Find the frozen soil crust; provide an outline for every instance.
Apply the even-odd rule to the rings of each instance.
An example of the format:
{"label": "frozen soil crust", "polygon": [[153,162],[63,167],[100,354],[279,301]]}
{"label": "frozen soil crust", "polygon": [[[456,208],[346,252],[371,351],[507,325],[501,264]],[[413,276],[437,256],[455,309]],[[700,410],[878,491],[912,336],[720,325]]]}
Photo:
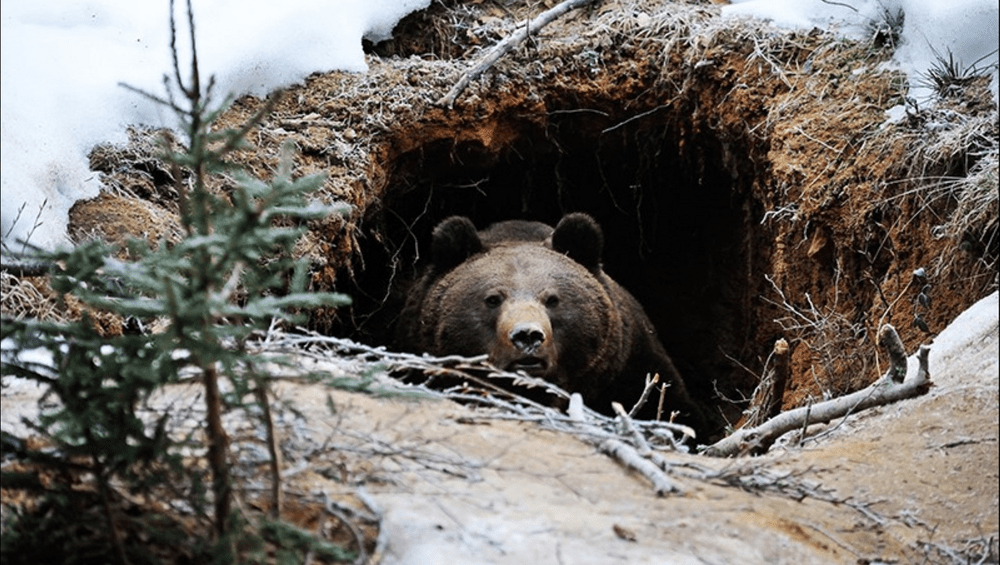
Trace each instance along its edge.
{"label": "frozen soil crust", "polygon": [[[566,211],[591,212],[606,230],[606,269],[642,301],[695,395],[716,416],[719,436],[737,422],[777,337],[792,344],[792,374],[782,403],[785,409],[862,388],[880,375],[874,340],[879,323],[893,322],[910,351],[931,340],[964,310],[997,288],[997,111],[982,83],[973,82],[934,109],[912,107],[900,122],[886,124],[885,110],[904,102],[906,80],[883,65],[892,55],[887,47],[841,40],[819,30],[793,32],[751,22],[722,21],[713,5],[622,0],[569,14],[475,80],[450,109],[435,104],[479,54],[533,15],[523,6],[445,1],[399,24],[394,42],[372,47],[368,74],[319,73],[285,92],[273,114],[252,133],[240,159],[256,176],[271,177],[282,142],[295,141],[300,173],[328,172],[321,198],[352,203],[352,216],[316,222],[298,250],[313,260],[313,287],[348,292],[356,301],[351,310],[313,312],[312,328],[386,346],[404,283],[417,269],[432,226],[450,214],[469,215],[479,225],[516,217],[554,222]],[[646,485],[583,443],[523,423],[464,424],[467,409],[444,402],[407,403],[334,392],[341,420],[331,422],[323,391],[292,385],[284,391],[319,429],[427,449],[449,456],[439,473],[418,462],[402,469],[344,455],[344,471],[358,484],[379,478],[385,485],[368,487],[386,508],[387,562],[661,562],[866,562],[941,560],[939,547],[979,555],[967,542],[997,537],[997,295],[991,294],[993,317],[974,322],[983,337],[967,346],[935,344],[931,357],[933,391],[919,399],[850,417],[822,439],[753,459],[698,461],[702,464],[747,466],[790,473],[853,504],[743,492],[735,487],[694,482],[685,496],[656,499]],[[156,158],[154,133],[138,129],[127,147],[98,147],[90,159],[109,189],[71,210],[70,231],[78,238],[175,237],[177,201],[168,169]],[[227,126],[242,123],[263,102],[243,97],[222,119]],[[314,488],[319,474],[300,473],[303,488]],[[615,536],[614,525],[634,533],[635,543]],[[4,430],[11,392],[4,389]]]}

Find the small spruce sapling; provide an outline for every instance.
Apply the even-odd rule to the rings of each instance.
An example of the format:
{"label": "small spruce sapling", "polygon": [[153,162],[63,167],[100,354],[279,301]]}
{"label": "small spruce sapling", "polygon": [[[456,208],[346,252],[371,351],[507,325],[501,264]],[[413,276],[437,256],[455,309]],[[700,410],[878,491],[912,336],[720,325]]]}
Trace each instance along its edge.
{"label": "small spruce sapling", "polygon": [[[35,426],[56,444],[57,454],[29,451],[19,439],[4,433],[4,452],[15,451],[24,458],[89,471],[104,497],[113,543],[121,562],[125,554],[108,497],[113,479],[124,480],[131,490],[147,489],[163,478],[160,469],[179,469],[180,461],[165,430],[166,413],[151,427],[144,424],[136,410],[156,388],[178,380],[180,372],[194,370],[202,381],[207,408],[205,422],[218,558],[234,561],[236,526],[232,520],[228,440],[222,424],[223,400],[218,381],[226,378],[234,390],[228,400],[241,407],[242,397],[268,401],[263,379],[254,377],[252,361],[243,345],[255,332],[266,330],[273,319],[295,320],[298,310],[349,304],[346,295],[308,291],[309,266],[305,259],[293,259],[293,246],[305,231],[308,220],[349,212],[349,205],[309,202],[305,196],[321,187],[323,175],[292,178],[293,146],[284,144],[279,168],[270,183],[251,178],[226,160],[243,142],[246,133],[261,122],[276,98],[239,130],[213,129],[227,102],[212,108],[212,79],[204,89],[199,77],[191,4],[187,9],[192,54],[190,79],[183,82],[177,57],[175,20],[171,1],[171,33],[176,95],[166,77],[167,98],[131,89],[171,109],[179,118],[183,150],[172,152],[170,136],[164,136],[165,159],[173,166],[180,200],[180,219],[186,237],[173,244],[163,241],[154,247],[131,242],[129,261],[116,260],[117,249],[97,241],[51,252],[36,250],[36,259],[51,266],[51,285],[61,296],[74,295],[90,310],[110,312],[125,317],[166,319],[167,329],[160,334],[99,337],[88,314],[74,323],[3,319],[2,338],[13,347],[4,349],[1,372],[41,382],[56,401]],[[212,192],[206,184],[210,174],[229,173],[238,181],[228,200]],[[52,363],[34,363],[23,353],[39,347],[51,353]],[[191,172],[186,178],[180,174],[183,167]]]}

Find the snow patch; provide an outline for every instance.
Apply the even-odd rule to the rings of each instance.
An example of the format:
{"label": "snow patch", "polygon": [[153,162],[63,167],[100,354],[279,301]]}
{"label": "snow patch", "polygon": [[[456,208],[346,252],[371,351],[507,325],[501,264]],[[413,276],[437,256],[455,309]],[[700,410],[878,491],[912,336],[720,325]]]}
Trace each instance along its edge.
{"label": "snow patch", "polygon": [[[31,237],[31,243],[50,248],[65,241],[68,210],[76,200],[96,196],[100,183],[88,166],[86,155],[97,142],[124,142],[126,125],[173,126],[173,117],[145,99],[118,86],[120,81],[158,95],[163,94],[162,76],[171,70],[167,2],[135,2],[128,0],[55,0],[39,3],[2,1],[2,137],[0,143],[2,202],[1,233],[13,241],[28,235],[38,214],[41,225]],[[278,3],[261,0],[194,0],[194,10],[200,67],[204,77],[216,75],[216,101],[229,93],[260,95],[299,81],[312,72],[333,70],[362,71],[367,69],[361,43],[363,36],[374,41],[388,38],[395,23],[410,12],[428,6],[431,0],[288,0]],[[184,2],[177,3],[181,67],[189,60]],[[22,216],[13,224],[23,204]]]}
{"label": "snow patch", "polygon": [[886,14],[896,14],[900,9],[905,17],[899,46],[894,55],[901,69],[909,75],[910,96],[923,104],[932,98],[932,91],[924,85],[927,71],[935,65],[939,56],[948,59],[949,53],[966,69],[974,64],[981,70],[992,68],[991,91],[996,102],[998,98],[998,23],[1000,19],[1000,8],[995,0],[840,0],[836,2],[819,0],[733,0],[733,4],[723,7],[721,12],[728,17],[755,17],[772,20],[775,25],[790,28],[807,28],[816,27],[838,31],[851,38],[862,40],[872,33],[873,25],[884,21]]}

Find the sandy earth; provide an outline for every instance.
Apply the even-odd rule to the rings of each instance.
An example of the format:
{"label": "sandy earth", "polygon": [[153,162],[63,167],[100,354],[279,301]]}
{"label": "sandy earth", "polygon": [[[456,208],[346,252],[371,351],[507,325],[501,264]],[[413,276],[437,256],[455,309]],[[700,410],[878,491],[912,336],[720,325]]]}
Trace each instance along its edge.
{"label": "sandy earth", "polygon": [[[347,456],[343,464],[382,509],[387,542],[384,564],[514,563],[907,563],[948,562],[933,544],[958,552],[969,549],[969,541],[988,537],[995,563],[998,522],[998,305],[995,293],[961,316],[933,342],[930,363],[934,388],[924,397],[878,408],[819,429],[802,447],[784,446],[763,457],[722,460],[679,454],[670,457],[682,471],[685,464],[715,468],[757,468],[756,474],[785,477],[776,483],[805,486],[819,494],[798,500],[772,492],[756,492],[680,477],[685,494],[658,498],[647,483],[576,438],[513,422],[467,423],[470,410],[445,401],[400,401],[333,392],[342,420],[331,423],[323,391],[302,387],[287,388],[284,392],[330,442],[355,445],[361,460]],[[303,487],[342,490],[312,476]],[[373,457],[375,448],[357,438],[377,439],[388,451]],[[965,555],[977,563],[975,548]]]}
{"label": "sandy earth", "polygon": [[[929,361],[935,385],[927,395],[812,428],[804,445],[780,445],[763,457],[726,460],[669,453],[684,494],[656,497],[647,482],[573,436],[545,430],[534,424],[478,417],[486,414],[441,399],[385,397],[336,391],[317,385],[283,381],[276,394],[301,414],[283,419],[285,439],[302,458],[286,460],[287,491],[355,501],[364,496],[382,512],[383,564],[762,563],[895,563],[950,562],[946,551],[980,562],[996,562],[998,521],[998,301],[996,292],[965,313],[935,339]],[[3,395],[3,429],[17,432],[19,416],[31,411],[38,391],[21,386],[6,386]],[[745,482],[756,476],[759,488],[743,488],[687,476],[698,470],[740,470]],[[177,387],[161,400],[196,399],[188,387]],[[331,416],[328,395],[337,411]],[[339,366],[330,371],[352,372]]]}

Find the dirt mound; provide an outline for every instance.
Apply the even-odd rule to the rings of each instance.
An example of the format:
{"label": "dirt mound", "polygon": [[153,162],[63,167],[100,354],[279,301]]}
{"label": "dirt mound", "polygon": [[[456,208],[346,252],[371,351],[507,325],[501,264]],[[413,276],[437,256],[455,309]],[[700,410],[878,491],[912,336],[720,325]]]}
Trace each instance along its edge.
{"label": "dirt mound", "polygon": [[463,415],[408,411],[406,429],[420,430],[393,445],[453,445],[451,467],[432,480],[417,473],[396,477],[397,485],[372,490],[385,508],[389,543],[385,563],[742,563],[933,563],[996,562],[998,517],[998,356],[997,295],[993,293],[956,321],[932,346],[930,363],[936,386],[931,394],[811,429],[800,445],[796,440],[762,458],[719,460],[670,454],[674,471],[711,467],[721,478],[713,481],[686,480],[678,473],[687,494],[652,499],[648,485],[627,475],[610,460],[596,457],[589,448],[562,437],[506,422],[470,427]]}
{"label": "dirt mound", "polygon": [[[607,270],[642,302],[696,397],[714,415],[719,432],[737,421],[776,338],[786,337],[792,345],[792,376],[783,400],[786,408],[861,388],[879,376],[874,335],[881,322],[893,321],[910,349],[932,337],[966,307],[997,288],[997,113],[983,84],[973,84],[933,108],[906,102],[905,78],[887,68],[890,48],[873,43],[847,41],[822,31],[794,32],[751,22],[725,21],[709,4],[618,0],[569,14],[499,62],[460,96],[452,109],[435,104],[478,55],[532,16],[527,7],[475,2],[443,2],[400,23],[392,43],[371,46],[369,73],[320,73],[285,91],[275,113],[247,137],[252,146],[238,157],[255,175],[270,177],[282,142],[292,139],[299,147],[298,172],[328,172],[321,198],[352,203],[352,217],[315,222],[298,249],[313,260],[313,288],[343,291],[355,297],[351,310],[314,312],[311,327],[374,344],[387,344],[405,284],[419,267],[432,226],[449,214],[469,215],[480,225],[513,217],[553,222],[569,211],[587,211],[605,227]],[[148,235],[148,214],[121,211],[176,207],[170,176],[157,163],[148,132],[139,131],[125,148],[104,148],[94,165],[117,196],[79,205],[71,213],[71,233]],[[262,102],[244,97],[223,118],[224,125],[241,124]],[[886,109],[904,104],[905,118],[887,124]]]}
{"label": "dirt mound", "polygon": [[[331,500],[376,513],[381,525],[373,561],[386,565],[620,563],[805,563],[996,563],[998,555],[998,386],[1000,338],[996,292],[962,315],[931,344],[930,365],[934,386],[930,394],[812,427],[799,437],[790,437],[765,456],[718,459],[662,450],[665,469],[683,491],[658,498],[647,480],[628,471],[578,436],[544,427],[545,422],[519,421],[517,413],[489,408],[473,408],[421,394],[381,375],[387,394],[359,394],[303,382],[295,373],[316,370],[343,379],[371,373],[371,365],[342,354],[324,357],[317,348],[299,352],[298,362],[273,371],[276,418],[285,460],[284,489],[297,505],[287,504],[286,516],[320,512]],[[203,405],[196,382],[168,386],[149,402],[154,418],[168,411],[173,417],[166,429],[191,434]],[[2,429],[21,436],[31,432],[21,418],[35,419],[42,390],[19,379],[4,379]],[[259,467],[259,421],[235,413],[227,421],[239,469]],[[248,497],[266,490],[258,474],[247,473],[240,482]]]}

